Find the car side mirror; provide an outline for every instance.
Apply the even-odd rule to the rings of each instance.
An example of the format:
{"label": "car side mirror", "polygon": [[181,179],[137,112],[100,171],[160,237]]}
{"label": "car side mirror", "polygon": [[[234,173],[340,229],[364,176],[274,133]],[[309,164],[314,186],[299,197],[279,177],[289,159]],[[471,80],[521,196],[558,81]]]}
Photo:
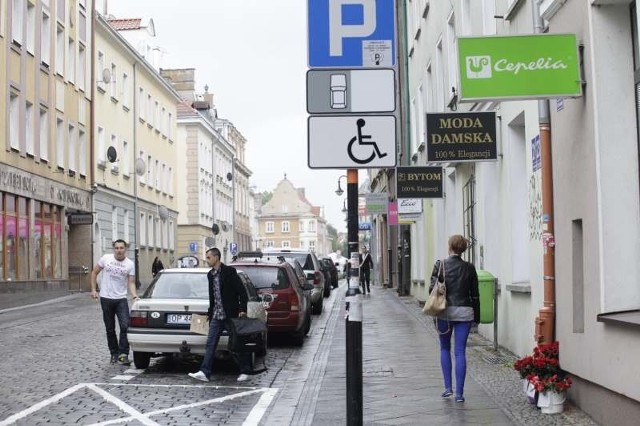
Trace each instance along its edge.
{"label": "car side mirror", "polygon": [[315,280],[315,273],[311,272],[307,273],[306,274],[306,279],[309,280]]}

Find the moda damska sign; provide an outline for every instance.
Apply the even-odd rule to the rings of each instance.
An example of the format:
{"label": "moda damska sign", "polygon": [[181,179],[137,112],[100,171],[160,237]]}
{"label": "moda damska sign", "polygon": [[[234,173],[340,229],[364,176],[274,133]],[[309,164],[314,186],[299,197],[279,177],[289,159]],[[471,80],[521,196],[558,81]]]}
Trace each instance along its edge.
{"label": "moda damska sign", "polygon": [[481,37],[458,37],[458,47],[460,82],[460,101],[512,99],[534,99],[564,97],[577,97],[582,95],[578,48],[575,34],[538,34],[536,35],[524,35]]}
{"label": "moda damska sign", "polygon": [[440,167],[397,167],[397,198],[442,198],[443,194],[443,169]]}
{"label": "moda damska sign", "polygon": [[451,162],[497,160],[496,141],[496,131],[495,112],[473,112],[471,113],[427,113],[426,118],[426,140],[427,162]]}

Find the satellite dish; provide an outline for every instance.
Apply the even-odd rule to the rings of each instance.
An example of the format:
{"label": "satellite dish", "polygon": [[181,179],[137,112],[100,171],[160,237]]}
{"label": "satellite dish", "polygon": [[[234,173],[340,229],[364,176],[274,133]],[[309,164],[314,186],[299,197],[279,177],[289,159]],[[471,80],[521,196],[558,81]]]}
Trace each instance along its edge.
{"label": "satellite dish", "polygon": [[218,235],[220,231],[220,226],[219,228],[218,224],[214,223],[212,226],[212,231],[214,235]]}
{"label": "satellite dish", "polygon": [[117,153],[116,149],[112,146],[108,146],[110,147],[107,150],[107,158],[110,163],[113,163],[117,161]]}
{"label": "satellite dish", "polygon": [[228,173],[227,173],[226,177],[228,181],[231,181],[233,176],[232,175],[230,172]]}
{"label": "satellite dish", "polygon": [[165,220],[167,219],[169,215],[167,207],[163,206],[164,205],[159,205],[158,208],[158,213],[161,220]]}
{"label": "satellite dish", "polygon": [[135,172],[137,176],[144,176],[144,175],[146,171],[146,166],[144,160],[141,158],[137,158],[135,164]]}
{"label": "satellite dish", "polygon": [[222,225],[222,229],[225,233],[226,232],[228,231],[228,227],[227,224],[223,222]]}
{"label": "satellite dish", "polygon": [[211,247],[215,246],[215,238],[211,237],[206,237],[205,240],[205,244],[207,247]]}
{"label": "satellite dish", "polygon": [[111,73],[110,69],[106,68],[104,68],[102,72],[102,82],[105,84],[110,84],[111,82]]}

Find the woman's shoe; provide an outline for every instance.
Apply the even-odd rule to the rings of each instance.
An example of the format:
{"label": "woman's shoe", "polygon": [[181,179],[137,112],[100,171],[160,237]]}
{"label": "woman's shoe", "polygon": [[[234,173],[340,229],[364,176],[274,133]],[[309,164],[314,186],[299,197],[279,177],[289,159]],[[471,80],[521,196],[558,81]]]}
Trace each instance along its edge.
{"label": "woman's shoe", "polygon": [[461,403],[465,402],[465,398],[461,395],[456,395],[455,400],[457,403]]}
{"label": "woman's shoe", "polygon": [[453,394],[452,390],[448,390],[447,388],[441,395],[441,397],[446,398],[452,396]]}

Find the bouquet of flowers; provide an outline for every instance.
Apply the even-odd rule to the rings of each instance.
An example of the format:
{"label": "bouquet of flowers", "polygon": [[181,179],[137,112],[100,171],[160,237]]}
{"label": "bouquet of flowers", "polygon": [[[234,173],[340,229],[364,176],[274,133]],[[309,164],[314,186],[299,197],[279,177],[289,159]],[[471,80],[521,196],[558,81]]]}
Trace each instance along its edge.
{"label": "bouquet of flowers", "polygon": [[559,342],[552,342],[547,344],[541,344],[535,347],[533,351],[533,355],[526,356],[517,360],[514,364],[514,369],[519,372],[521,378],[526,379],[533,385],[536,391],[541,392],[548,390],[563,391],[569,388],[572,384],[571,378],[561,369],[559,363]]}

